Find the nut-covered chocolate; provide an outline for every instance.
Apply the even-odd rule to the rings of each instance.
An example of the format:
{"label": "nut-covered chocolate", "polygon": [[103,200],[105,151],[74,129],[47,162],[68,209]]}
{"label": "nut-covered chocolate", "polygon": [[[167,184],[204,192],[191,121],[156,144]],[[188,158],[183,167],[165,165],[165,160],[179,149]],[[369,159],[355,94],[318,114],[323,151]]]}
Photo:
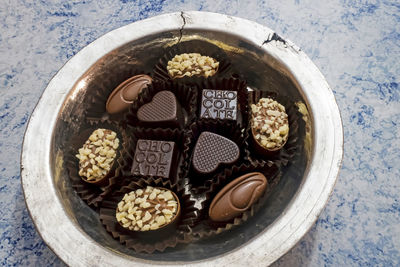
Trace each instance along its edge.
{"label": "nut-covered chocolate", "polygon": [[205,131],[201,133],[197,141],[194,149],[192,163],[194,168],[198,173],[205,174],[211,173],[215,171],[220,164],[231,164],[238,160],[240,153],[238,146],[232,141],[227,138],[217,134],[210,132]]}
{"label": "nut-covered chocolate", "polygon": [[106,111],[110,114],[115,114],[119,113],[128,109],[129,107],[138,96],[142,89],[152,82],[152,78],[150,76],[142,74],[143,75],[137,75],[130,78],[122,83],[116,88],[113,91],[108,98],[106,105]]}
{"label": "nut-covered chocolate", "polygon": [[217,71],[219,66],[219,62],[212,58],[207,56],[203,56],[198,53],[186,53],[177,55],[168,62],[167,69],[169,75],[173,78],[181,78],[185,76],[191,77],[192,76],[202,76],[206,77],[213,76]]}
{"label": "nut-covered chocolate", "polygon": [[144,189],[138,189],[124,195],[123,199],[119,202],[116,211],[116,219],[121,226],[132,231],[146,231],[159,229],[173,222],[178,216],[180,212],[180,206],[178,198],[173,191],[163,188],[156,188],[148,186]]}
{"label": "nut-covered chocolate", "polygon": [[251,104],[251,128],[253,137],[257,144],[266,150],[273,151],[278,150],[284,146],[288,138],[289,129],[288,116],[285,111],[285,107],[274,100],[270,98],[261,98],[257,104]]}
{"label": "nut-covered chocolate", "polygon": [[209,216],[211,220],[219,222],[225,222],[233,219],[247,210],[260,198],[267,187],[268,183],[266,177],[262,173],[256,172],[246,174],[235,179],[223,188],[214,198],[209,208]]}
{"label": "nut-covered chocolate", "polygon": [[174,94],[170,91],[165,90],[159,92],[153,97],[152,101],[140,107],[137,113],[137,117],[141,122],[154,127],[178,127],[183,124],[184,118],[183,119],[182,109]]}
{"label": "nut-covered chocolate", "polygon": [[79,160],[79,175],[84,178],[85,181],[90,182],[97,182],[101,180],[108,174],[111,169],[115,159],[119,145],[119,140],[116,133],[108,129],[100,129],[95,130],[84,144],[82,148],[79,149],[79,154],[75,155]]}
{"label": "nut-covered chocolate", "polygon": [[138,139],[135,152],[131,171],[133,175],[148,176],[156,176],[160,177],[169,178],[170,176],[172,165],[175,160],[176,150],[176,144],[173,142],[153,140]]}
{"label": "nut-covered chocolate", "polygon": [[237,91],[221,90],[204,89],[202,91],[202,95],[200,115],[201,118],[224,119],[232,120],[236,120],[237,116]]}

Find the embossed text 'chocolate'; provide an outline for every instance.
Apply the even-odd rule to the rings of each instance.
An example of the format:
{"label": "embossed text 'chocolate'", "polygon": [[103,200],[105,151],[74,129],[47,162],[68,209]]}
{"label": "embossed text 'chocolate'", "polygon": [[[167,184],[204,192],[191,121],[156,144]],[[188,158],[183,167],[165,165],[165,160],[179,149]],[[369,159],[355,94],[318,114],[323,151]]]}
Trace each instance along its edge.
{"label": "embossed text 'chocolate'", "polygon": [[155,140],[149,140],[139,139],[137,143],[131,171],[133,175],[154,176],[158,176],[167,178],[169,177],[174,151],[176,148],[174,142],[161,141]]}
{"label": "embossed text 'chocolate'", "polygon": [[204,89],[202,92],[201,113],[200,116],[201,118],[224,119],[236,120],[237,114],[237,91],[222,90],[218,90]]}

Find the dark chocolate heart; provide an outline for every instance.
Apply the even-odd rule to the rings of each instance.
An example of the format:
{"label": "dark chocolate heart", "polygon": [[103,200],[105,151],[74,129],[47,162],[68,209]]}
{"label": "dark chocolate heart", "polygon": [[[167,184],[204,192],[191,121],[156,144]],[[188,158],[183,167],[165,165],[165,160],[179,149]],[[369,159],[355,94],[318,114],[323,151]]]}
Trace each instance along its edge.
{"label": "dark chocolate heart", "polygon": [[159,122],[178,121],[180,116],[179,117],[180,110],[178,110],[179,106],[176,98],[174,94],[170,91],[163,90],[159,92],[155,95],[150,103],[145,104],[138,109],[137,116],[140,121],[149,123],[154,122]]}
{"label": "dark chocolate heart", "polygon": [[235,162],[239,157],[240,152],[238,146],[232,141],[224,137],[214,133],[204,131],[206,132],[202,132],[198,139],[194,149],[193,158],[193,167],[197,172],[205,174],[210,173],[216,170],[220,164],[230,164]]}

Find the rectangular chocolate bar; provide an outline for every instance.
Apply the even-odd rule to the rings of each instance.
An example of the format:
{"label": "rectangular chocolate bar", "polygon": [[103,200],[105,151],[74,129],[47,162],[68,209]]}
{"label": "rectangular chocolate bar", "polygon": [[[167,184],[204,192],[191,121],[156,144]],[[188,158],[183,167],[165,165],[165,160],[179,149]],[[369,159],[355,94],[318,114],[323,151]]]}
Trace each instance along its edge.
{"label": "rectangular chocolate bar", "polygon": [[176,145],[174,142],[153,140],[149,140],[139,139],[137,143],[131,171],[133,175],[150,176],[156,176],[160,177],[169,178],[171,170],[171,166],[174,160],[174,156],[176,153]]}
{"label": "rectangular chocolate bar", "polygon": [[237,91],[223,90],[203,89],[202,94],[201,109],[200,118],[223,119],[236,120],[237,116]]}

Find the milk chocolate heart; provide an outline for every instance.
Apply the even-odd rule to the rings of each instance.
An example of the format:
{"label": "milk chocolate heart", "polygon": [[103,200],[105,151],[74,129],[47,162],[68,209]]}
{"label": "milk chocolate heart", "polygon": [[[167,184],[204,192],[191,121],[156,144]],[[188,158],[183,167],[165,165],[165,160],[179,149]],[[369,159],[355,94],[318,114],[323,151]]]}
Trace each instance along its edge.
{"label": "milk chocolate heart", "polygon": [[268,184],[266,177],[262,173],[256,172],[246,174],[235,179],[223,188],[214,198],[209,209],[209,215],[211,220],[221,222],[230,220],[236,217],[251,207],[261,196],[265,190]]}
{"label": "milk chocolate heart", "polygon": [[216,170],[220,164],[230,164],[235,162],[239,157],[240,152],[238,146],[232,141],[224,137],[214,133],[205,131],[201,133],[198,139],[194,149],[193,158],[193,166],[196,171],[200,173],[205,174],[210,173]]}
{"label": "milk chocolate heart", "polygon": [[164,90],[157,93],[153,98],[151,102],[146,104],[139,108],[137,115],[139,121],[146,124],[151,127],[178,127],[183,124],[183,116],[180,105],[175,96],[171,91]]}

